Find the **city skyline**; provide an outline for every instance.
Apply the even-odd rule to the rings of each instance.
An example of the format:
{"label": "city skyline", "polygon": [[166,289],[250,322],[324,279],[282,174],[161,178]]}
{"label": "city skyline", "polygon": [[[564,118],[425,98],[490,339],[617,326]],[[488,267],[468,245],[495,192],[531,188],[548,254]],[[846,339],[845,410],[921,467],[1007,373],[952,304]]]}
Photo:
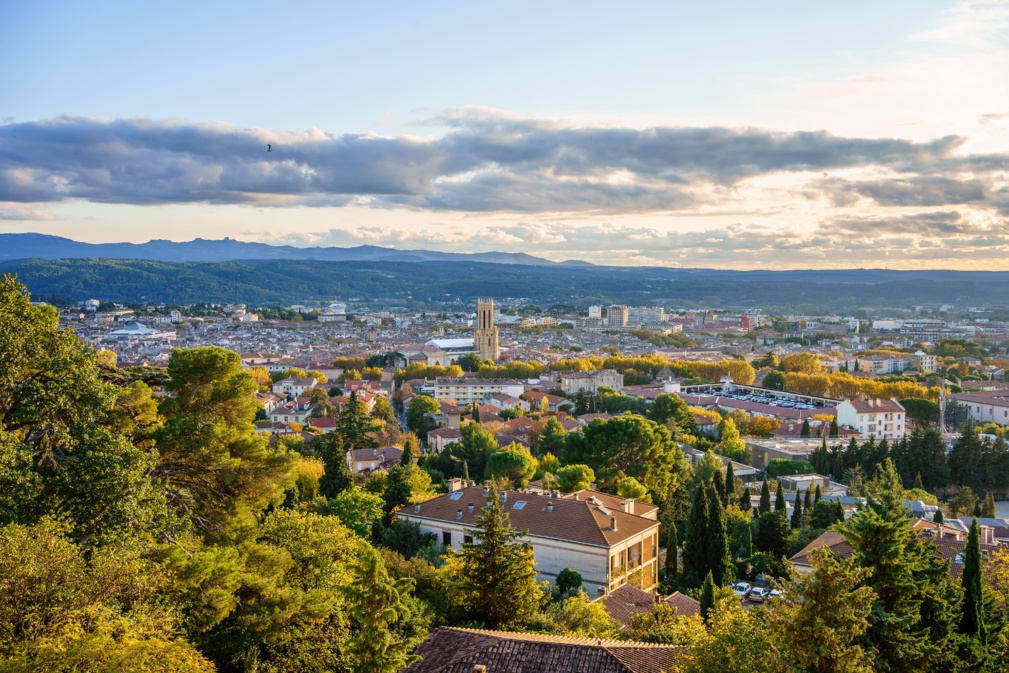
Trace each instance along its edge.
{"label": "city skyline", "polygon": [[0,232],[36,231],[91,242],[224,238],[308,246],[365,244],[462,252],[526,252],[557,261],[572,258],[607,264],[734,268],[868,267],[1006,269],[1009,244],[1006,168],[1009,164],[1009,2],[908,2],[823,8],[784,3],[758,8],[739,3],[715,9],[654,3],[615,11],[603,5],[579,5],[579,11],[516,4],[507,11],[448,3],[433,7],[336,8],[304,2],[280,13],[265,5],[175,6],[169,14],[115,2],[87,9],[59,2],[0,9],[13,38],[0,46],[0,57],[19,66],[0,73],[6,100],[0,107]]}

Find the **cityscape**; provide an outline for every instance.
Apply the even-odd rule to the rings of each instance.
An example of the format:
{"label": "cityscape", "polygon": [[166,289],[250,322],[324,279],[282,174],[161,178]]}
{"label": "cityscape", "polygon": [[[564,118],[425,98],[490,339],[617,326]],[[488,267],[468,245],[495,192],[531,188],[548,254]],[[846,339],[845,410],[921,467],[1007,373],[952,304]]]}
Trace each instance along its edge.
{"label": "cityscape", "polygon": [[3,25],[0,119],[0,671],[24,673],[885,673],[1009,671],[1009,288],[1006,180],[1009,153],[1009,1],[940,0],[835,6],[636,4],[531,5],[265,3],[143,6],[116,0],[92,6],[56,1],[0,7]]}

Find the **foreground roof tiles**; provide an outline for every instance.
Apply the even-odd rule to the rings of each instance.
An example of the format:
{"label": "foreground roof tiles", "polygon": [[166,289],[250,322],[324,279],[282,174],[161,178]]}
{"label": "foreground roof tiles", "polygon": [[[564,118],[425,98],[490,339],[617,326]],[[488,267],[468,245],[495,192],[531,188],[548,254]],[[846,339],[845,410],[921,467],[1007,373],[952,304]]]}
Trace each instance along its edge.
{"label": "foreground roof tiles", "polygon": [[476,665],[486,666],[487,673],[660,673],[671,669],[683,648],[673,646],[597,639],[441,627],[430,634],[416,651],[423,659],[404,670],[408,673],[471,673]]}

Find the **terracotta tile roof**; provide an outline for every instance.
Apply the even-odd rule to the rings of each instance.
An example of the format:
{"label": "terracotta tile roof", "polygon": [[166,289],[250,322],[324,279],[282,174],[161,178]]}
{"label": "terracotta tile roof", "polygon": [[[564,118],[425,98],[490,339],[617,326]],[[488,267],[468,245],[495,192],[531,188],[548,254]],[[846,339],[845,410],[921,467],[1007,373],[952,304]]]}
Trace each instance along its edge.
{"label": "terracotta tile roof", "polygon": [[[598,547],[609,547],[659,525],[657,521],[621,511],[618,507],[610,509],[600,499],[581,496],[579,500],[560,498],[529,492],[503,491],[507,498],[504,504],[513,527],[533,536],[567,540]],[[451,500],[451,494],[445,494],[423,503],[419,513],[412,510],[401,511],[399,516],[411,520],[433,520],[460,524],[473,527],[486,503],[483,487],[471,486],[460,489],[458,498]],[[513,507],[518,501],[527,502],[520,510]],[[618,530],[611,530],[611,518],[616,520]],[[472,513],[467,510],[470,503],[474,505]],[[551,502],[553,507],[552,512],[547,509]],[[463,516],[457,519],[460,508]]]}
{"label": "terracotta tile roof", "polygon": [[873,400],[859,399],[848,400],[858,413],[900,412],[904,412],[904,408],[895,400],[891,399],[877,399]]}
{"label": "terracotta tile roof", "polygon": [[683,648],[673,646],[597,639],[440,627],[429,635],[416,651],[423,659],[405,669],[403,673],[472,673],[475,665],[485,665],[488,673],[658,673],[672,669]]}
{"label": "terracotta tile roof", "polygon": [[677,591],[667,597],[664,601],[677,609],[677,614],[683,616],[691,616],[700,614],[700,602],[694,599]]}
{"label": "terracotta tile roof", "polygon": [[658,600],[664,602],[676,609],[677,615],[684,616],[692,616],[700,613],[700,602],[679,592],[674,593],[665,599],[660,599],[652,594],[630,584],[625,584],[612,591],[606,596],[600,599],[603,603],[606,610],[612,618],[626,628],[630,627],[631,619],[637,614],[653,611]]}

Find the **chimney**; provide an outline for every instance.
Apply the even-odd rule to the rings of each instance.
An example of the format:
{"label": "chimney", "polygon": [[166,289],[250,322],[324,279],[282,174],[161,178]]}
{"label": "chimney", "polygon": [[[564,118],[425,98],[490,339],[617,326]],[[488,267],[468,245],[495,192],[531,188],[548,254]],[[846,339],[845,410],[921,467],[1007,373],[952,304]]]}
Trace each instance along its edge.
{"label": "chimney", "polygon": [[474,504],[471,502],[467,504],[467,510],[470,514],[471,513],[474,511]]}
{"label": "chimney", "polygon": [[633,499],[626,499],[621,502],[621,508],[624,513],[633,514],[633,507],[634,503]]}
{"label": "chimney", "polygon": [[474,664],[472,671],[472,673],[487,673],[487,669],[486,665],[480,664]]}
{"label": "chimney", "polygon": [[507,499],[508,497],[506,492],[502,492],[500,497],[500,501],[503,502],[507,502]]}
{"label": "chimney", "polygon": [[416,504],[414,508],[414,513],[420,513],[421,509],[421,505],[420,504]]}
{"label": "chimney", "polygon": [[599,597],[605,596],[606,594],[606,588],[605,586],[601,586],[597,589],[597,593]]}
{"label": "chimney", "polygon": [[463,516],[463,511],[460,507],[457,511],[456,519],[458,520],[462,518]]}
{"label": "chimney", "polygon": [[548,512],[552,512],[554,507],[552,501],[548,501],[546,508],[547,513]]}
{"label": "chimney", "polygon": [[617,531],[618,529],[616,517],[611,517],[611,524],[610,529],[613,531]]}

